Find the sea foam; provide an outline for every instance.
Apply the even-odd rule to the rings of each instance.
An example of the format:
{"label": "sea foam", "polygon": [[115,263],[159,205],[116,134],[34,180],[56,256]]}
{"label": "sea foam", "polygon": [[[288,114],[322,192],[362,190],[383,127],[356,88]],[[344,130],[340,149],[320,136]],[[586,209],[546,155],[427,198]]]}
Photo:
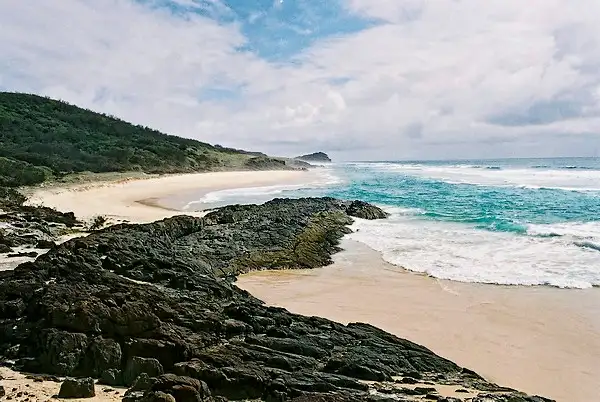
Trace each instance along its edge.
{"label": "sea foam", "polygon": [[522,236],[507,232],[494,232],[476,229],[460,223],[425,221],[416,216],[410,216],[406,212],[400,213],[391,210],[392,214],[388,220],[375,221],[357,220],[353,226],[354,232],[348,237],[363,243],[380,252],[386,261],[409,270],[426,273],[437,278],[459,281],[509,285],[547,285],[565,288],[587,288],[600,285],[600,252],[594,247],[584,247],[575,238],[566,236],[548,237]]}

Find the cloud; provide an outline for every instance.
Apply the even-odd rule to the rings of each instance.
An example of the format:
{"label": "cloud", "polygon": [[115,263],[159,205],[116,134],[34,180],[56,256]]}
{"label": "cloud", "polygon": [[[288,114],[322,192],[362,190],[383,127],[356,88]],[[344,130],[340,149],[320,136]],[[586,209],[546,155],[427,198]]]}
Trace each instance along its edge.
{"label": "cloud", "polygon": [[41,0],[37,2],[0,2],[0,55],[0,88],[44,94],[183,136],[288,155],[322,148],[346,159],[366,159],[528,156],[554,155],[561,149],[584,155],[598,152],[600,139],[600,27],[593,16],[600,15],[600,4],[583,0],[532,0],[525,6],[517,0],[335,0],[322,4],[305,0],[277,2],[262,0],[256,2],[208,0],[62,0]]}

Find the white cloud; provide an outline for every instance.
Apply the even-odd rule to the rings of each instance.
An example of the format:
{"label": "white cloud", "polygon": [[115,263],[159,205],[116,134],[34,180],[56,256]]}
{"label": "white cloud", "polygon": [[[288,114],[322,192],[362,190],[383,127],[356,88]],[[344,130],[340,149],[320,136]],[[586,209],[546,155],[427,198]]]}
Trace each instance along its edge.
{"label": "white cloud", "polygon": [[[515,0],[431,0],[347,0],[348,11],[364,17],[380,19],[381,23],[360,32],[319,41],[289,60],[270,62],[238,49],[247,42],[238,24],[222,24],[196,14],[174,15],[164,8],[143,6],[130,0],[75,0],[24,2],[0,0],[0,87],[35,92],[64,99],[173,133],[213,142],[285,153],[324,148],[346,158],[526,156],[522,153],[555,154],[562,148],[581,153],[590,153],[589,141],[600,141],[600,105],[600,27],[593,18],[600,14],[600,3],[581,0],[532,0],[526,4]],[[200,95],[208,88],[232,89],[239,97],[204,99]],[[205,4],[194,0],[176,0],[182,5]],[[214,9],[225,10],[222,2],[211,1]]]}

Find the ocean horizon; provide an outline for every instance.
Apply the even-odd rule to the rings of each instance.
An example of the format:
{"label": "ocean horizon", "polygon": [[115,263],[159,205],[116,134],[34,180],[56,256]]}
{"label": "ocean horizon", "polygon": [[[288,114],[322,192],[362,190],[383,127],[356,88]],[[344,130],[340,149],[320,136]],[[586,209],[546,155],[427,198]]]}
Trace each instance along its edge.
{"label": "ocean horizon", "polygon": [[600,158],[584,157],[561,157],[557,158],[515,158],[507,159],[345,162],[328,164],[320,169],[322,181],[305,185],[259,187],[212,192],[189,202],[186,209],[199,209],[220,204],[262,202],[277,197],[296,197],[328,196],[345,199],[359,199],[382,206],[391,214],[386,221],[357,221],[349,238],[359,241],[380,252],[385,260],[407,270],[424,273],[437,278],[457,281],[506,285],[542,285],[579,289],[600,286]]}

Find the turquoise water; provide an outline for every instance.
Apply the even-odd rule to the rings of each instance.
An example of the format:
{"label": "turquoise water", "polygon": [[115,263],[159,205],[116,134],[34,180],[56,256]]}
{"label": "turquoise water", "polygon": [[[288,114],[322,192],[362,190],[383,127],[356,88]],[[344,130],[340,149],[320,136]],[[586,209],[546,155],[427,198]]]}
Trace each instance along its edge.
{"label": "turquoise water", "polygon": [[276,196],[331,196],[346,199],[360,199],[380,205],[391,212],[390,220],[373,222],[359,221],[354,225],[355,233],[349,236],[381,252],[384,258],[395,265],[441,278],[461,281],[521,285],[548,285],[573,288],[583,288],[600,285],[600,158],[562,158],[558,159],[523,159],[499,160],[386,162],[334,164],[323,170],[329,181],[306,188],[273,188],[251,190],[253,198],[262,193],[267,199]]}
{"label": "turquoise water", "polygon": [[321,194],[347,199],[360,199],[382,205],[419,209],[423,219],[468,223],[479,229],[520,233],[526,233],[530,224],[552,224],[564,222],[591,222],[600,220],[600,161],[593,159],[547,160],[435,162],[349,164],[337,168],[336,173],[345,180],[341,185],[321,190]]}

